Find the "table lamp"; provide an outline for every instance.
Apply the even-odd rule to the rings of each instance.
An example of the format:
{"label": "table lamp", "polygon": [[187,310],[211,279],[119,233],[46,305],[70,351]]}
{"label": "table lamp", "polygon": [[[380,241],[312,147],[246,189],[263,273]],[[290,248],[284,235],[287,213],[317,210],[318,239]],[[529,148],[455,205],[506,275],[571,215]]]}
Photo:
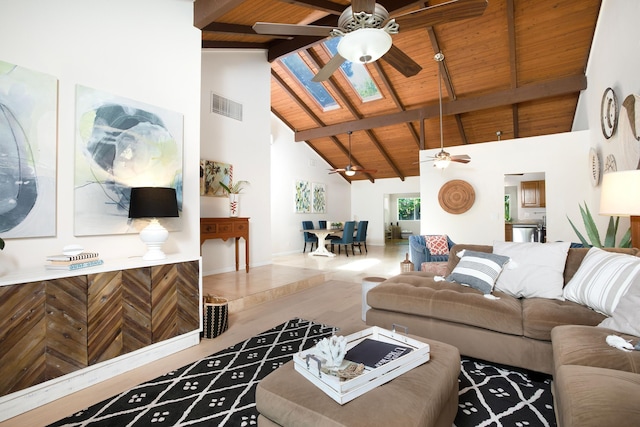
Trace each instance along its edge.
{"label": "table lamp", "polygon": [[631,243],[633,247],[640,248],[640,170],[625,170],[627,171],[611,172],[603,175],[601,192],[600,211],[600,215],[621,216],[630,216],[631,226]]}
{"label": "table lamp", "polygon": [[143,260],[159,260],[164,259],[167,257],[161,249],[162,245],[168,239],[168,231],[159,223],[158,218],[171,217],[179,217],[175,188],[151,187],[133,187],[131,191],[129,213],[129,218],[151,218],[150,222],[140,233],[140,238],[148,247],[147,253],[143,256]]}

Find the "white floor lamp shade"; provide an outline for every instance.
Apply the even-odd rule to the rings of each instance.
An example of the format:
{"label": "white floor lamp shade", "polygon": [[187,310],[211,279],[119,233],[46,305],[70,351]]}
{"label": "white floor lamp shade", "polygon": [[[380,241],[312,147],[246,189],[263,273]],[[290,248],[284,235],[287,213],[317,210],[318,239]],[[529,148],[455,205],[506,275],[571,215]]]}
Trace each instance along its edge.
{"label": "white floor lamp shade", "polygon": [[601,192],[600,215],[623,216],[629,216],[631,224],[631,242],[633,247],[640,248],[640,170],[625,170],[627,171],[610,172],[603,175]]}
{"label": "white floor lamp shade", "polygon": [[151,218],[150,222],[140,233],[140,238],[147,246],[147,253],[143,256],[143,260],[151,261],[165,259],[166,255],[162,250],[162,246],[167,239],[169,232],[159,223],[158,218],[169,217],[178,217],[178,209],[175,189],[171,188],[157,187],[135,187],[131,189],[129,218]]}

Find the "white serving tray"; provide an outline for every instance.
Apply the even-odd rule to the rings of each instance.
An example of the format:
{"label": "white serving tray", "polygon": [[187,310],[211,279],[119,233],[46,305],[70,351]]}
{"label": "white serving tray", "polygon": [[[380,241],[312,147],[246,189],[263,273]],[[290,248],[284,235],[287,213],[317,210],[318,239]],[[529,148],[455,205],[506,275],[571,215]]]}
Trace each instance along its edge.
{"label": "white serving tray", "polygon": [[311,358],[307,364],[307,355],[314,355],[315,347],[298,353],[293,356],[295,370],[314,384],[339,404],[344,404],[367,392],[428,361],[430,357],[430,349],[429,344],[409,338],[396,332],[374,326],[359,332],[346,336],[347,342],[347,351],[362,341],[367,338],[379,341],[410,347],[413,351],[374,369],[366,368],[365,372],[359,376],[350,380],[342,381],[337,377],[320,371],[317,361]]}

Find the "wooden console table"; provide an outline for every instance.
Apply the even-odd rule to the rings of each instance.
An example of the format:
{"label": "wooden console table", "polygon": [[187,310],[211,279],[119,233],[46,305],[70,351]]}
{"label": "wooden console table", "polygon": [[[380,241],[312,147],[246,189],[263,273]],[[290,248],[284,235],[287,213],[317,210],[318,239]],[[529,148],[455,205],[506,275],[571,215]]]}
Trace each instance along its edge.
{"label": "wooden console table", "polygon": [[241,236],[245,241],[245,249],[246,271],[248,274],[249,270],[249,218],[231,217],[223,217],[221,218],[201,218],[200,225],[200,238],[201,246],[208,239],[221,239],[225,241],[230,238],[235,238],[235,263],[236,271],[239,271],[238,248],[238,243]]}

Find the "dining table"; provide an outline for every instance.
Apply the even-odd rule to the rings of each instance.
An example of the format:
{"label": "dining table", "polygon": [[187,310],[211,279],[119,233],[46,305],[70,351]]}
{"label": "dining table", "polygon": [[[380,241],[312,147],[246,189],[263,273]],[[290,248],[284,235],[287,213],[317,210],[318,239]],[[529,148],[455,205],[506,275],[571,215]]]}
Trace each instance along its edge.
{"label": "dining table", "polygon": [[325,245],[327,236],[331,234],[335,235],[342,236],[342,228],[333,228],[329,229],[328,228],[324,229],[306,229],[300,231],[312,233],[318,238],[317,246],[316,250],[310,252],[309,255],[312,256],[316,256],[335,257],[336,254],[326,249]]}

